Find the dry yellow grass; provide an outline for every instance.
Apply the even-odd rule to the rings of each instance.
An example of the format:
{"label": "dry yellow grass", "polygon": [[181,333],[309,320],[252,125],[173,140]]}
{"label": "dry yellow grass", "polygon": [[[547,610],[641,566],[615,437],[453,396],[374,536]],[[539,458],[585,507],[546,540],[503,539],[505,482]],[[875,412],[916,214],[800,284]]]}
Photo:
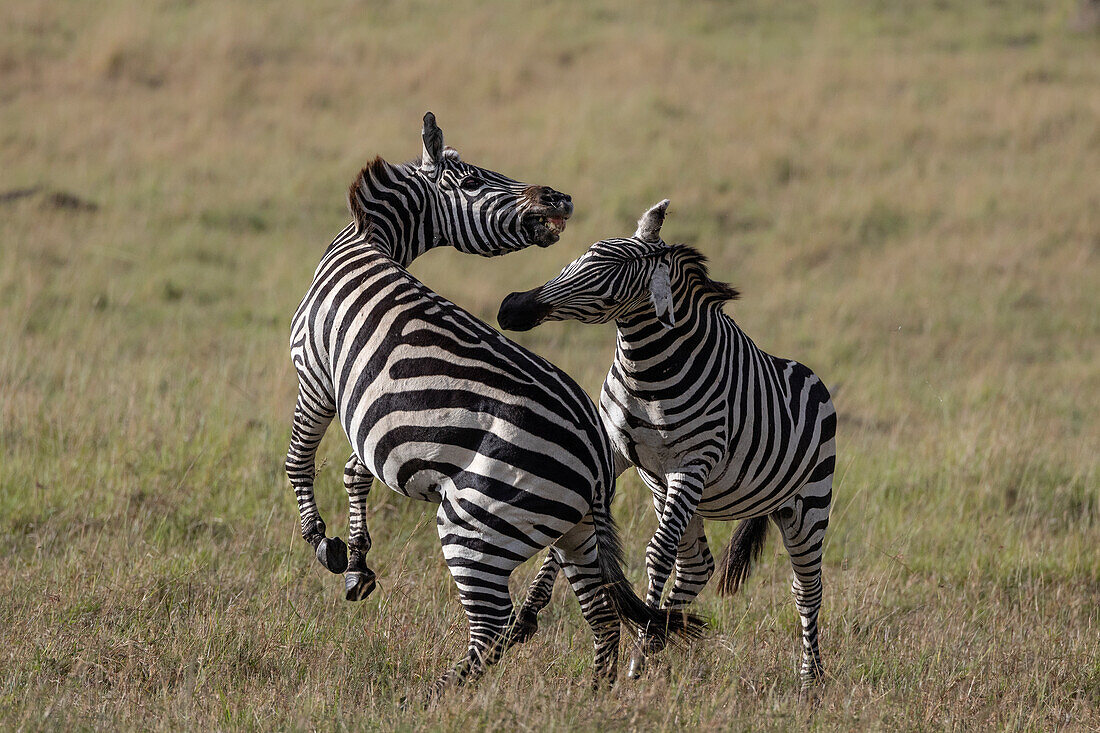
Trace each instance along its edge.
{"label": "dry yellow grass", "polygon": [[[1095,728],[1100,726],[1100,178],[1100,38],[1066,32],[1074,3],[614,3],[379,3],[15,2],[0,6],[0,192],[42,186],[40,193],[0,202],[0,498],[0,725],[6,728],[532,728]],[[666,196],[673,200],[665,233],[711,254],[714,271],[746,293],[731,312],[764,349],[806,361],[833,387],[840,416],[838,478],[826,565],[822,644],[829,677],[813,713],[797,701],[796,630],[785,558],[775,542],[744,596],[724,601],[705,591],[699,606],[716,627],[708,641],[667,655],[654,675],[597,697],[587,691],[591,640],[572,599],[560,589],[539,634],[480,683],[429,712],[399,707],[401,696],[417,698],[460,652],[466,629],[430,523],[430,509],[377,487],[371,498],[372,561],[383,588],[362,605],[348,605],[298,537],[295,506],[281,467],[295,382],[286,349],[288,320],[327,241],[346,222],[342,195],[355,171],[375,153],[399,161],[418,153],[418,118],[429,108],[467,159],[572,193],[579,210],[560,245],[487,261],[436,251],[413,267],[427,283],[489,321],[506,292],[542,283],[595,239],[628,232],[642,208]],[[612,350],[611,330],[554,323],[519,338],[597,391]],[[630,477],[616,503],[634,578],[642,579],[642,547],[654,525],[642,487]],[[318,493],[331,527],[343,527],[343,439],[336,430],[325,443]],[[57,190],[97,205],[94,211],[57,205]],[[732,528],[714,524],[711,544],[721,545]]]}

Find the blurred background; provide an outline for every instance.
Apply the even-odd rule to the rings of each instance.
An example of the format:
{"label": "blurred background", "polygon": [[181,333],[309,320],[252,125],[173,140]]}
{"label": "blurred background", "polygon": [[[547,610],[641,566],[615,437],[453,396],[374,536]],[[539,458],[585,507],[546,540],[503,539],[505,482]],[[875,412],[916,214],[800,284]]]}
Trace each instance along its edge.
{"label": "blurred background", "polygon": [[[1100,42],[1094,2],[1038,2],[560,2],[37,2],[14,0],[0,6],[0,376],[0,719],[4,727],[296,727],[567,728],[796,727],[1090,727],[1100,725],[1100,352]],[[342,601],[342,584],[319,568],[298,533],[296,505],[282,469],[296,384],[288,353],[289,320],[327,243],[348,222],[344,193],[358,170],[376,154],[397,163],[419,155],[421,115],[429,109],[466,161],[571,193],[578,209],[559,245],[489,260],[434,250],[411,268],[424,282],[492,324],[502,296],[543,283],[596,239],[630,233],[640,212],[665,196],[673,200],[663,235],[709,254],[713,273],[744,293],[728,310],[765,351],[806,362],[831,386],[839,413],[837,483],[826,559],[822,649],[830,677],[815,713],[797,699],[797,621],[789,593],[789,563],[775,539],[744,595],[727,601],[706,590],[699,603],[716,632],[691,650],[673,651],[647,679],[595,698],[587,693],[591,637],[563,587],[537,637],[450,705],[413,716],[398,701],[417,696],[461,653],[466,627],[432,527],[433,509],[377,486],[371,497],[372,562],[382,590],[358,606]],[[551,323],[516,339],[554,361],[595,395],[614,351],[614,328]],[[614,507],[628,545],[629,573],[642,588],[644,544],[654,527],[648,497],[631,471]],[[346,537],[346,503],[340,481],[347,440],[335,427],[323,446],[318,498],[331,530]],[[707,529],[717,553],[734,527],[715,523]],[[534,568],[516,575],[517,595]]]}

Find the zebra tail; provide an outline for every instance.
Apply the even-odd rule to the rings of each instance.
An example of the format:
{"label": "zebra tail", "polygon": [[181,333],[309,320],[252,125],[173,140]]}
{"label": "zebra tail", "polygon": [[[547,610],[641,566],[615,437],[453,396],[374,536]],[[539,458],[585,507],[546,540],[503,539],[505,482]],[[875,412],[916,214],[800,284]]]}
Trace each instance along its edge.
{"label": "zebra tail", "polygon": [[725,549],[721,563],[721,572],[717,582],[717,591],[719,595],[728,596],[736,593],[751,572],[752,566],[762,553],[768,533],[769,521],[767,515],[743,520],[738,526]]}
{"label": "zebra tail", "polygon": [[672,638],[686,640],[700,637],[706,629],[706,621],[699,617],[681,610],[654,609],[649,606],[637,595],[622,569],[623,555],[621,540],[607,504],[597,500],[594,504],[593,511],[599,568],[603,579],[603,585],[619,618],[634,632],[644,631],[646,635],[662,643],[666,643]]}

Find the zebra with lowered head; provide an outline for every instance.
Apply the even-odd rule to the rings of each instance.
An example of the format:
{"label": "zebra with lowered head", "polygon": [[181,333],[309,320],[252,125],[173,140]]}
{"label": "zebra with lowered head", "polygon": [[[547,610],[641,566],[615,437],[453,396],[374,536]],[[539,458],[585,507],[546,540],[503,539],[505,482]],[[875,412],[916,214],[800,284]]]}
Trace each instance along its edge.
{"label": "zebra with lowered head", "polygon": [[[464,252],[492,255],[555,242],[573,208],[568,196],[545,187],[529,186],[464,162],[444,143],[431,113],[425,116],[421,159],[399,167],[376,159],[356,179],[347,195],[354,222],[330,245],[292,322],[291,352],[300,383],[286,467],[298,498],[303,534],[328,570],[346,573],[347,598],[362,599],[375,588],[375,577],[364,561],[371,544],[365,524],[365,500],[374,476],[402,495],[439,504],[436,521],[445,559],[457,586],[471,631],[466,655],[435,686],[433,693],[477,675],[530,630],[517,626],[507,582],[512,571],[547,545],[568,578],[595,637],[597,682],[615,680],[620,618],[637,631],[647,628],[659,638],[697,635],[703,624],[696,618],[651,609],[636,596],[622,572],[620,542],[608,511],[614,484],[612,448],[591,399],[567,375],[421,284],[405,268],[418,253],[446,243]],[[354,447],[343,474],[350,501],[350,554],[326,532],[313,499],[313,468],[317,443],[335,415]]]}
{"label": "zebra with lowered head", "polygon": [[[598,241],[553,279],[534,290],[509,295],[501,305],[497,321],[508,330],[526,330],[548,320],[572,319],[587,323],[617,322],[617,348],[600,397],[600,414],[617,454],[618,473],[632,463],[652,493],[659,526],[647,547],[648,605],[658,608],[673,567],[676,576],[664,607],[681,608],[692,602],[710,578],[715,565],[705,538],[703,520],[742,520],[723,556],[719,593],[735,593],[764,545],[769,519],[778,526],[794,570],[793,592],[802,627],[801,681],[804,690],[822,675],[817,622],[821,599],[822,544],[828,522],[835,457],[835,411],[825,385],[807,366],[762,352],[723,310],[724,303],[739,296],[736,290],[709,277],[705,256],[689,246],[665,244],[659,236],[668,200],[645,212],[633,237]],[[521,615],[532,620],[548,599],[556,571],[550,557],[536,578]],[[645,656],[664,645],[643,632],[630,666],[631,677],[641,673]]]}

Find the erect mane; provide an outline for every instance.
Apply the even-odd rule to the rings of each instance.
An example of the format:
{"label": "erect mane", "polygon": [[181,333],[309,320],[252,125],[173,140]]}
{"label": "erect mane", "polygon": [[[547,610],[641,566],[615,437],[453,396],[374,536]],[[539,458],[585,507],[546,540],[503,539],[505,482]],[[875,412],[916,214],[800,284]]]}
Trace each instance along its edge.
{"label": "erect mane", "polygon": [[680,263],[690,283],[696,287],[699,292],[716,296],[723,301],[735,300],[740,297],[740,292],[727,283],[713,280],[709,277],[708,259],[703,253],[691,246],[684,244],[674,244],[670,246],[672,261]]}
{"label": "erect mane", "polygon": [[363,167],[350,186],[347,195],[347,202],[349,210],[355,221],[357,228],[361,231],[370,225],[370,220],[367,201],[372,187],[372,182],[379,177],[389,174],[397,168],[388,163],[381,156],[377,156]]}
{"label": "erect mane", "polygon": [[[370,223],[367,201],[369,200],[373,181],[383,178],[396,179],[403,178],[423,164],[420,157],[399,165],[390,164],[380,156],[377,156],[363,167],[350,186],[347,195],[348,208],[360,231]],[[458,150],[448,146],[443,150],[442,159],[460,161]],[[386,186],[388,181],[381,184]]]}

